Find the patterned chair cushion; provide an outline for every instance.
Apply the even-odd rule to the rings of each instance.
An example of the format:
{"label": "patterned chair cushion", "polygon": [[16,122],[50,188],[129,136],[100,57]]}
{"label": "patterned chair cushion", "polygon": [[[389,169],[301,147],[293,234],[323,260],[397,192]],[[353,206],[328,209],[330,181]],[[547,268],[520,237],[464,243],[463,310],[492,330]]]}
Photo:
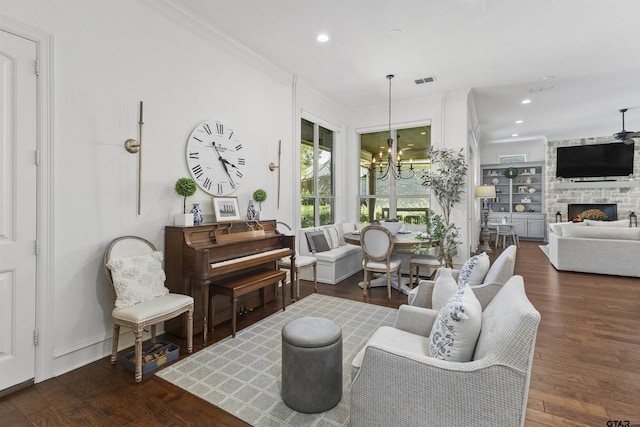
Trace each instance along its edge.
{"label": "patterned chair cushion", "polygon": [[116,308],[127,308],[139,303],[144,302],[169,293],[169,291],[164,285],[166,277],[162,265],[163,256],[162,252],[157,251],[150,254],[125,258],[113,259],[106,265],[111,272],[112,280],[116,292],[117,298],[115,304]]}
{"label": "patterned chair cushion", "polygon": [[490,261],[488,255],[484,252],[468,259],[463,266],[458,277],[458,284],[461,286],[465,284],[472,286],[481,285],[490,267]]}
{"label": "patterned chair cushion", "polygon": [[482,312],[480,303],[469,286],[464,285],[456,292],[439,312],[432,328],[429,339],[429,356],[439,359],[458,362],[467,362],[472,360],[476,344],[480,333]]}

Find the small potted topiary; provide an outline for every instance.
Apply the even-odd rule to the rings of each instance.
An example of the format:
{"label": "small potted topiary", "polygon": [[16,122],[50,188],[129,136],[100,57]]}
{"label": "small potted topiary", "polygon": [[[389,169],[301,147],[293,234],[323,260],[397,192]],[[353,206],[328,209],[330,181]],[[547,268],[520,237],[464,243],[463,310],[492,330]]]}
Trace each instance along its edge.
{"label": "small potted topiary", "polygon": [[194,180],[190,178],[183,178],[178,179],[175,184],[175,190],[177,194],[183,197],[183,214],[179,214],[175,216],[174,221],[175,226],[193,226],[194,222],[193,223],[194,217],[192,213],[186,213],[186,198],[195,194],[197,186]]}
{"label": "small potted topiary", "polygon": [[261,208],[261,203],[265,201],[267,198],[267,194],[265,190],[262,189],[258,189],[254,191],[253,196],[253,200],[256,201],[259,205],[259,209],[257,213],[257,219],[262,219],[260,218]]}

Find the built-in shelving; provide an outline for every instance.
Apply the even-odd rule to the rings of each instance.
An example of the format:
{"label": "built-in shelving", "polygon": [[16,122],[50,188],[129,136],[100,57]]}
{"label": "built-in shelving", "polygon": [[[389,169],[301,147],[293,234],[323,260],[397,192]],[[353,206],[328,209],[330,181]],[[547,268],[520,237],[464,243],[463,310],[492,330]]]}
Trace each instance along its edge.
{"label": "built-in shelving", "polygon": [[[522,238],[546,240],[546,218],[544,202],[545,187],[544,182],[544,170],[543,163],[537,162],[529,162],[525,163],[505,164],[492,164],[482,165],[482,184],[496,186],[496,198],[491,200],[490,207],[489,222],[497,222],[506,214],[515,227],[516,233]],[[519,174],[514,178],[505,177],[505,170],[511,167],[515,168]]]}

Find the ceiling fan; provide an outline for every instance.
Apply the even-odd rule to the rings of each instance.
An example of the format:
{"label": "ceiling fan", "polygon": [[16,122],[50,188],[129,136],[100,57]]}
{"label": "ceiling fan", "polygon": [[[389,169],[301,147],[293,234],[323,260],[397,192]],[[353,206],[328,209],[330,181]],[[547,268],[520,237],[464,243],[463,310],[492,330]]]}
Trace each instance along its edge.
{"label": "ceiling fan", "polygon": [[635,139],[640,139],[640,131],[633,132],[631,131],[626,131],[625,128],[624,118],[625,112],[629,109],[620,109],[622,116],[622,131],[613,134],[614,139],[622,141],[625,144],[629,145],[633,144]]}

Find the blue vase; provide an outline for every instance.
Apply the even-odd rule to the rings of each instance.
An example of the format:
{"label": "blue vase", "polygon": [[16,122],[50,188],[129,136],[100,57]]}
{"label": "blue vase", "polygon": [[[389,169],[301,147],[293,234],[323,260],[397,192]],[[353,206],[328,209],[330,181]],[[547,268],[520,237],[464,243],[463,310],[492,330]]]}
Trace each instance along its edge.
{"label": "blue vase", "polygon": [[197,225],[201,224],[204,220],[204,216],[199,204],[193,204],[192,212],[193,214],[194,221],[194,225]]}

